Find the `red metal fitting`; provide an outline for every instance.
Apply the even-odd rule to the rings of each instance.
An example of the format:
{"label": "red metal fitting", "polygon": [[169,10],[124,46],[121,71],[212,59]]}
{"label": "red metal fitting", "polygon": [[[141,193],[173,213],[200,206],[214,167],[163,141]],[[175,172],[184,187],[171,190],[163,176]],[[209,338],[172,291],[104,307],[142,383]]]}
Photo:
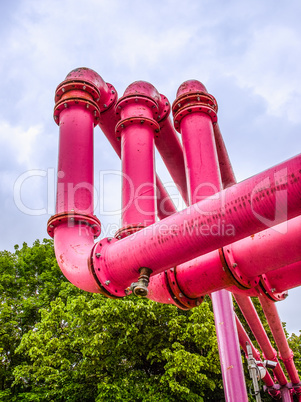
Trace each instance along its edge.
{"label": "red metal fitting", "polygon": [[260,276],[260,280],[259,284],[261,289],[266,296],[273,301],[280,301],[286,299],[287,295],[288,297],[288,293],[287,291],[281,292],[277,292],[276,288],[273,288],[270,284],[267,275],[263,274]]}
{"label": "red metal fitting", "polygon": [[177,99],[173,102],[172,108],[174,119],[174,125],[176,130],[179,131],[180,127],[180,123],[183,117],[191,113],[196,112],[200,112],[205,113],[209,115],[211,119],[213,124],[217,124],[217,112],[218,108],[217,103],[214,97],[208,93],[204,85],[196,80],[190,80],[183,83],[179,88],[177,92]]}
{"label": "red metal fitting", "polygon": [[148,82],[140,81],[136,81],[127,87],[125,91],[124,96],[120,98],[116,105],[116,115],[121,114],[121,118],[116,127],[116,134],[119,139],[121,130],[133,124],[142,124],[150,126],[156,134],[160,131],[160,127],[157,122],[159,114],[159,104],[161,100],[160,95],[154,86]]}
{"label": "red metal fitting", "polygon": [[158,137],[158,132],[159,134],[160,128],[159,123],[152,119],[147,118],[135,117],[130,117],[132,118],[123,119],[117,123],[115,132],[118,140],[121,136],[121,131],[125,128],[133,124],[143,125],[148,126],[154,131],[156,137]]}
{"label": "red metal fitting", "polygon": [[101,293],[107,297],[112,298],[120,298],[126,296],[128,293],[125,288],[123,288],[118,284],[116,284],[112,278],[109,270],[106,264],[105,258],[106,251],[110,244],[119,240],[113,238],[105,238],[100,241],[96,243],[92,250],[91,255],[91,260],[90,262],[91,266],[91,270],[96,281],[100,288]]}
{"label": "red metal fitting", "polygon": [[219,250],[221,260],[223,267],[227,273],[231,275],[234,280],[234,285],[240,289],[244,289],[244,290],[253,288],[259,284],[259,277],[251,278],[244,275],[239,268],[238,264],[236,263],[231,249],[231,245],[229,245]]}
{"label": "red metal fitting", "polygon": [[188,310],[198,306],[203,302],[204,298],[204,296],[203,296],[196,298],[190,298],[186,296],[179,286],[176,277],[176,267],[165,271],[165,275],[167,287],[171,296],[178,308],[182,309],[183,310]]}
{"label": "red metal fitting", "polygon": [[132,234],[133,234],[142,229],[145,228],[145,225],[139,224],[135,224],[137,225],[129,225],[119,229],[115,234],[114,237],[119,240]]}
{"label": "red metal fitting", "polygon": [[171,110],[171,106],[166,96],[160,94],[160,100],[158,103],[159,109],[158,116],[157,118],[159,123],[161,123],[168,118],[169,115]]}
{"label": "red metal fitting", "polygon": [[77,213],[72,211],[70,212],[60,213],[52,216],[48,221],[47,226],[47,231],[50,237],[54,238],[54,232],[56,227],[62,224],[67,222],[70,227],[74,227],[76,225],[82,225],[89,228],[95,239],[100,235],[101,231],[101,226],[100,222],[97,217],[85,214]]}
{"label": "red metal fitting", "polygon": [[93,70],[86,68],[80,68],[72,71],[67,75],[66,79],[56,88],[55,99],[54,118],[57,124],[59,124],[59,116],[62,110],[73,105],[78,105],[89,109],[94,116],[94,125],[99,124],[100,113],[101,113],[109,109],[115,102],[117,94],[114,88],[111,84],[105,83],[99,75]]}

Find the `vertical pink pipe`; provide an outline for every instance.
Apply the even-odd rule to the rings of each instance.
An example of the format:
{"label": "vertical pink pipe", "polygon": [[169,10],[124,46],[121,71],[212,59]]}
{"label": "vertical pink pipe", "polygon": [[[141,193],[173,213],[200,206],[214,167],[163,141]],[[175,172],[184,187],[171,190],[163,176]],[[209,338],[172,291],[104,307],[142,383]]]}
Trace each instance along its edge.
{"label": "vertical pink pipe", "polygon": [[182,146],[172,124],[171,120],[168,116],[170,109],[169,103],[165,97],[162,94],[159,104],[159,111],[160,115],[158,120],[160,127],[160,135],[155,138],[155,144],[167,168],[179,191],[187,206],[189,203],[186,179],[184,161]]}
{"label": "vertical pink pipe", "polygon": [[60,267],[67,279],[81,289],[92,292],[101,292],[100,288],[97,280],[90,269],[90,255],[94,242],[94,238],[100,234],[100,224],[98,220],[93,214],[94,209],[93,200],[93,128],[98,122],[100,111],[98,103],[101,91],[103,96],[106,94],[105,84],[100,76],[91,69],[81,68],[72,71],[57,88],[56,92],[54,117],[60,128],[56,215],[52,216],[49,220],[47,229],[50,236],[54,237],[54,246],[57,260]]}
{"label": "vertical pink pipe", "polygon": [[266,359],[274,361],[278,363],[276,367],[273,371],[280,385],[283,386],[287,384],[287,380],[283,371],[278,361],[277,356],[277,352],[273,348],[267,335],[265,331],[255,308],[250,298],[241,295],[235,294],[235,299],[245,318],[257,341],[264,354]]}
{"label": "vertical pink pipe", "polygon": [[[300,380],[293,359],[293,353],[288,344],[282,325],[281,321],[279,317],[275,303],[263,295],[259,295],[259,299],[274,338],[281,356],[281,358],[286,368],[288,374],[293,384],[299,384]],[[301,383],[300,385],[300,391],[301,389]]]}
{"label": "vertical pink pipe", "polygon": [[155,119],[158,113],[158,100],[160,95],[152,85],[145,82],[139,81],[130,85],[126,90],[123,97],[119,101],[117,106],[120,111],[121,119],[116,129],[117,135],[121,135],[121,148],[122,170],[123,175],[122,182],[122,223],[124,227],[131,225],[135,225],[141,228],[154,223],[156,218],[155,187],[154,142],[154,135],[158,135],[159,127]]}
{"label": "vertical pink pipe", "polygon": [[[174,117],[182,135],[186,173],[190,198],[190,204],[194,204],[199,201],[219,192],[222,187],[215,144],[211,113],[215,113],[217,109],[211,96],[206,97],[214,105],[207,110],[208,114],[201,111],[200,97],[191,96],[191,91],[208,94],[206,89],[199,81],[187,81],[181,85],[177,93],[177,98],[173,105]],[[217,336],[226,401],[231,401],[235,400],[248,401],[240,352],[231,294],[224,289],[211,295],[214,313]]]}
{"label": "vertical pink pipe", "polygon": [[[100,114],[100,119],[99,126],[103,132],[113,148],[119,157],[121,159],[121,143],[120,138],[116,136],[115,131],[116,126],[120,120],[120,108],[115,113],[115,107],[111,107],[111,108]],[[161,219],[171,215],[177,211],[170,197],[160,179],[156,174],[156,187],[157,205],[158,217]]]}
{"label": "vertical pink pipe", "polygon": [[88,109],[85,109],[81,106],[74,105],[72,108],[67,108],[60,113],[60,130],[59,153],[58,171],[57,196],[57,213],[62,213],[68,211],[74,210],[78,212],[89,214],[93,213],[93,137],[94,117]]}

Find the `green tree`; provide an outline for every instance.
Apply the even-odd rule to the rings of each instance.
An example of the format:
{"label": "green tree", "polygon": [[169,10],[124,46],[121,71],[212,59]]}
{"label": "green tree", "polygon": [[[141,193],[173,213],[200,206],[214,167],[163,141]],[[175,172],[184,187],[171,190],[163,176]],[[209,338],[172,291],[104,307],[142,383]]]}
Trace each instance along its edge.
{"label": "green tree", "polygon": [[18,352],[27,356],[29,360],[15,369],[16,383],[23,385],[24,394],[18,394],[19,399],[32,397],[42,401],[158,401],[192,401],[213,400],[215,395],[223,395],[218,354],[212,313],[206,302],[198,308],[186,313],[181,312],[174,306],[162,305],[143,299],[138,299],[132,296],[122,300],[106,299],[100,295],[81,294],[83,295],[68,297],[66,304],[59,298],[52,302],[50,311],[42,310],[42,318],[35,331],[31,331],[23,336]]}

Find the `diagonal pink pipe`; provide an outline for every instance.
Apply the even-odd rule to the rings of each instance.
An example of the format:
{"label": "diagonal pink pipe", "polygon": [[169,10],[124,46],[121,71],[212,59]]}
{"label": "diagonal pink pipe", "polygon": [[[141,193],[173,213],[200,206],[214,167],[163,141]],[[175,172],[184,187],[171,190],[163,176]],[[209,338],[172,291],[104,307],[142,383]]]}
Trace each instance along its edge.
{"label": "diagonal pink pipe", "polygon": [[271,300],[270,300],[265,296],[260,294],[259,297],[260,302],[266,317],[280,354],[282,360],[286,368],[288,374],[291,380],[293,385],[299,384],[299,388],[295,390],[300,396],[301,392],[301,386],[300,379],[293,360],[293,353],[288,344],[282,325],[281,321],[279,317],[275,303]]}
{"label": "diagonal pink pipe", "polygon": [[283,386],[287,384],[287,380],[285,375],[281,367],[277,358],[277,353],[272,346],[268,337],[265,331],[255,308],[250,298],[235,294],[234,297],[245,318],[257,341],[260,347],[263,352],[266,359],[274,361],[278,363],[276,367],[273,371],[280,385]]}

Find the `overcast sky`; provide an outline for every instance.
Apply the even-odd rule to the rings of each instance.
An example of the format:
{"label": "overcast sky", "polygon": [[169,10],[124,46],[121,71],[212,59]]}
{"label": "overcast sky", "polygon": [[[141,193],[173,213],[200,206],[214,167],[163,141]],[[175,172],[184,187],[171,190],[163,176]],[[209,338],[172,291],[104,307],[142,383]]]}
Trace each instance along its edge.
{"label": "overcast sky", "polygon": [[[87,0],[83,1],[75,0],[13,0],[0,2],[1,77],[0,84],[0,196],[1,204],[0,249],[13,250],[14,244],[21,244],[25,241],[30,245],[37,239],[47,238],[46,227],[48,218],[54,213],[55,181],[58,145],[58,128],[52,118],[55,88],[72,69],[85,66],[94,69],[108,82],[114,85],[120,96],[131,82],[142,79],[150,82],[173,103],[179,85],[188,79],[199,79],[217,99],[219,107],[219,122],[238,181],[246,178],[299,153],[301,148],[301,2],[297,0],[286,2],[271,0],[224,1],[204,0]],[[114,212],[120,207],[120,163],[101,131],[95,128],[95,171],[96,185],[103,180],[95,213],[102,221],[105,236],[118,227],[120,216]],[[300,300],[301,290],[289,291],[290,296],[286,301],[278,304],[282,320],[288,322],[288,330],[297,332],[301,327]],[[160,175],[166,183],[170,179],[159,159],[156,164]]]}

